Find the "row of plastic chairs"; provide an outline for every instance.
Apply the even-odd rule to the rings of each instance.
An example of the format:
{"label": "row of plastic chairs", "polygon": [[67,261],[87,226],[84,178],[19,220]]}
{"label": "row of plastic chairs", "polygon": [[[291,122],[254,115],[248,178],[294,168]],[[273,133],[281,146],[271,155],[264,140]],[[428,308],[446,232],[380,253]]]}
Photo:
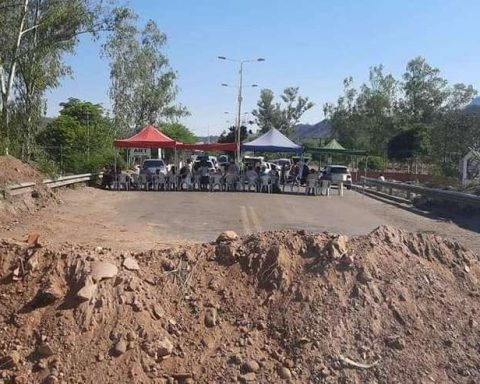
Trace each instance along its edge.
{"label": "row of plastic chairs", "polygon": [[113,188],[119,190],[128,190],[132,189],[141,190],[162,190],[166,191],[187,190],[208,190],[213,191],[217,190],[222,191],[239,191],[237,190],[249,191],[266,192],[271,193],[276,180],[268,176],[261,176],[253,178],[249,178],[239,177],[235,175],[228,175],[224,176],[219,174],[210,175],[207,184],[202,185],[200,175],[188,175],[183,179],[178,175],[172,175],[166,176],[162,174],[156,175],[149,178],[144,174],[136,175],[119,174],[114,182]]}
{"label": "row of plastic chairs", "polygon": [[[246,178],[233,175],[228,175],[224,176],[219,174],[210,175],[207,183],[202,185],[200,175],[189,175],[183,179],[178,175],[172,175],[166,176],[162,174],[152,176],[150,179],[144,174],[136,174],[129,176],[125,174],[120,174],[114,184],[114,189],[121,190],[129,190],[132,188],[139,190],[155,190],[172,191],[183,190],[236,191],[242,190],[247,191],[263,192],[272,193],[274,185],[279,181],[267,175]],[[330,196],[330,189],[331,185],[330,181],[326,180],[307,179],[305,189],[305,194],[322,195]],[[294,180],[290,185],[290,192],[300,191],[300,181]],[[339,194],[343,195],[343,185],[339,184]],[[282,190],[285,191],[285,186],[284,184]]]}

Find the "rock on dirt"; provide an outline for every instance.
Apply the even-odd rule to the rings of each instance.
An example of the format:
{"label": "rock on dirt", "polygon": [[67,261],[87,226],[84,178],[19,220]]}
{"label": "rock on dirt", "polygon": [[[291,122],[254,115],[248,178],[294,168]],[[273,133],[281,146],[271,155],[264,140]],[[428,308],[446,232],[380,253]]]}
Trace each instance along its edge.
{"label": "rock on dirt", "polygon": [[43,344],[38,345],[36,351],[37,354],[42,358],[47,358],[55,354],[55,353],[50,345],[46,343],[41,343]]}
{"label": "rock on dirt", "polygon": [[164,339],[159,340],[158,345],[157,353],[159,358],[163,358],[169,356],[173,351],[174,346],[173,345],[170,340],[166,337],[162,338]]}
{"label": "rock on dirt", "polygon": [[216,241],[219,242],[229,242],[237,240],[239,238],[236,232],[229,230],[230,231],[225,231],[223,232],[218,236]]}
{"label": "rock on dirt", "polygon": [[260,368],[260,366],[257,361],[253,360],[249,360],[244,364],[243,369],[247,372],[257,372]]}
{"label": "rock on dirt", "polygon": [[239,376],[239,381],[242,383],[248,383],[255,382],[257,378],[255,373],[251,372]]}
{"label": "rock on dirt", "polygon": [[94,284],[92,279],[91,276],[87,276],[86,280],[85,281],[85,285],[77,292],[77,296],[80,300],[84,300],[87,301],[91,300],[95,293],[97,287],[96,284]]}
{"label": "rock on dirt", "polygon": [[286,379],[291,379],[292,375],[290,369],[286,367],[281,367],[279,370],[279,376],[283,379],[288,380]]}
{"label": "rock on dirt", "polygon": [[104,279],[112,278],[116,276],[118,272],[118,268],[114,264],[107,262],[93,262],[91,265],[91,270],[90,275],[94,282],[98,282]]}
{"label": "rock on dirt", "polygon": [[140,268],[138,262],[132,257],[127,257],[123,262],[123,267],[131,271],[136,271],[140,270]]}
{"label": "rock on dirt", "polygon": [[205,315],[205,325],[208,327],[214,327],[216,324],[217,326],[217,312],[216,308],[207,308]]}
{"label": "rock on dirt", "polygon": [[127,345],[126,341],[122,339],[115,344],[113,351],[116,356],[119,356],[123,354],[127,351]]}
{"label": "rock on dirt", "polygon": [[20,363],[21,359],[21,357],[18,351],[13,351],[8,354],[1,356],[0,357],[0,370],[5,369],[13,369],[17,367]]}

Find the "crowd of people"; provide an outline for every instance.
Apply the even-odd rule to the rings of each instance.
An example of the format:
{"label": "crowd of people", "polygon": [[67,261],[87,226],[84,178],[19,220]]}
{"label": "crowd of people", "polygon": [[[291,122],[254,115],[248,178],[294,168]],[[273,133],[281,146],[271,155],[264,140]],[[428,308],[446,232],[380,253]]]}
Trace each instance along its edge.
{"label": "crowd of people", "polygon": [[195,162],[189,158],[178,167],[171,165],[164,170],[156,169],[155,172],[147,171],[135,163],[131,169],[124,172],[113,166],[106,167],[103,173],[102,186],[107,189],[136,189],[159,190],[198,190],[202,191],[223,190],[238,190],[253,189],[260,192],[265,191],[276,193],[282,192],[287,184],[298,185],[308,185],[310,180],[320,181],[323,177],[322,173],[310,168],[304,163],[295,162],[288,168],[284,165],[278,169],[269,169],[261,163],[249,164],[243,164],[240,168],[233,160],[221,167],[212,167],[212,163],[204,159]]}

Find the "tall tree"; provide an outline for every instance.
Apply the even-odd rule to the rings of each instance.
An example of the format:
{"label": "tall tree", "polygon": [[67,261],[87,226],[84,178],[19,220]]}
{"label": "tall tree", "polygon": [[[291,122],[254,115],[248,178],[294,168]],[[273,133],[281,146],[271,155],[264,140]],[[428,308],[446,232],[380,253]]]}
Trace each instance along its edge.
{"label": "tall tree", "polygon": [[[236,141],[236,126],[232,126],[228,128],[228,131],[223,131],[221,135],[220,135],[218,139],[218,143],[232,143]],[[240,135],[240,141],[243,142],[248,136],[248,135],[252,133],[252,131],[247,129],[247,127],[243,125],[241,126]]]}
{"label": "tall tree", "polygon": [[[475,96],[476,92],[471,85],[457,84],[450,86],[440,75],[439,70],[431,66],[422,58],[416,58],[408,63],[402,82],[396,81],[392,75],[384,74],[382,65],[370,68],[369,82],[361,85],[359,89],[354,88],[352,78],[344,79],[344,94],[338,100],[336,104],[325,104],[324,111],[332,126],[334,134],[344,145],[365,149],[374,155],[385,156],[391,139],[404,131],[410,130],[413,125],[422,125],[422,134],[427,135],[429,142],[437,143],[442,137],[449,141],[454,140],[452,133],[460,137],[459,130],[451,129],[458,124],[453,123],[445,124],[452,112],[462,110],[471,100]],[[454,147],[449,143],[436,146],[447,152]],[[431,153],[430,159],[439,159],[438,153]],[[443,158],[454,158],[444,153]]]}
{"label": "tall tree", "polygon": [[416,124],[409,128],[392,137],[388,144],[388,155],[390,159],[402,161],[418,158],[427,154],[428,152],[428,139],[427,128],[422,124]]}
{"label": "tall tree", "polygon": [[260,94],[260,98],[257,104],[258,109],[255,109],[252,113],[256,118],[256,120],[261,132],[264,133],[275,127],[277,128],[282,125],[282,116],[279,104],[274,104],[274,93],[269,89],[262,89]]}
{"label": "tall tree", "polygon": [[149,20],[143,30],[139,30],[137,26],[137,15],[130,12],[109,37],[104,47],[104,54],[110,59],[110,75],[112,83],[110,89],[110,96],[112,100],[115,124],[122,134],[128,134],[140,128],[149,123],[159,123],[167,119],[175,119],[187,114],[186,108],[175,103],[178,90],[175,84],[176,74],[169,65],[164,49],[166,42],[166,36],[158,28],[154,20]]}
{"label": "tall tree", "polygon": [[260,98],[257,104],[257,109],[253,110],[252,114],[257,118],[256,122],[260,128],[260,133],[265,133],[273,127],[279,130],[288,136],[292,136],[294,132],[294,128],[298,123],[305,112],[315,106],[307,97],[299,96],[299,87],[289,87],[284,89],[283,93],[280,97],[283,103],[274,103],[274,92],[268,89],[262,89]]}
{"label": "tall tree", "polygon": [[71,98],[66,102],[60,104],[62,108],[59,116],[50,123],[39,135],[38,140],[40,144],[44,146],[47,153],[67,172],[97,171],[111,160],[113,151],[112,144],[114,137],[113,125],[100,105]]}
{"label": "tall tree", "polygon": [[435,113],[439,111],[446,101],[449,95],[448,82],[440,76],[440,70],[429,65],[424,58],[418,57],[407,63],[406,71],[403,76],[403,81],[404,98],[403,107],[407,120],[414,123],[432,123]]}
{"label": "tall tree", "polygon": [[20,105],[18,116],[25,116],[26,120],[19,124],[28,132],[20,137],[26,143],[27,153],[32,137],[31,130],[34,125],[32,118],[38,117],[43,101],[43,97],[46,89],[56,86],[59,78],[68,72],[61,59],[64,52],[72,52],[78,40],[79,35],[85,33],[96,33],[101,30],[111,28],[116,21],[105,13],[102,0],[3,0],[1,4],[0,17],[0,127],[8,146],[10,139],[10,117],[18,101]]}
{"label": "tall tree", "polygon": [[295,127],[299,122],[303,114],[314,106],[314,103],[310,101],[308,97],[303,97],[299,95],[299,87],[287,87],[283,92],[281,98],[285,105],[284,109],[282,110],[283,120],[283,125],[281,131],[288,136],[292,136]]}

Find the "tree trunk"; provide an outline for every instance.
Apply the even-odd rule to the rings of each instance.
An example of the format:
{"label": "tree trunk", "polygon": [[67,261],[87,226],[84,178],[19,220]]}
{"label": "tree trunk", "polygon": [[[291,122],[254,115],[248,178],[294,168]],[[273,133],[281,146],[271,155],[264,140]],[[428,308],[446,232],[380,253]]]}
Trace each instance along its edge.
{"label": "tree trunk", "polygon": [[17,53],[20,46],[23,34],[25,21],[28,9],[29,0],[24,0],[22,7],[23,8],[17,33],[16,42],[11,55],[11,61],[6,86],[3,82],[4,80],[2,76],[2,122],[5,129],[6,144],[5,152],[8,156],[9,144],[9,111],[8,104],[13,86],[17,64]]}

